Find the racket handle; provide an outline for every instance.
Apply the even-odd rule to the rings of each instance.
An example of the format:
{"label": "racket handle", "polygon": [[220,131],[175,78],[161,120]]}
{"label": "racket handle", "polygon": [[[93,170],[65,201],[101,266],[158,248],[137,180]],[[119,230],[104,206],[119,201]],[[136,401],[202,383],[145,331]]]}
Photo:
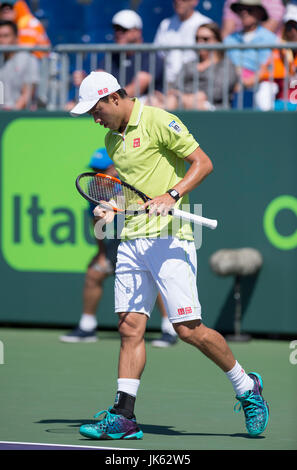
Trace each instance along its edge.
{"label": "racket handle", "polygon": [[187,220],[194,223],[202,225],[211,229],[215,229],[216,228],[218,223],[217,220],[207,218],[178,209],[172,209],[169,213],[175,217],[178,217],[184,220]]}

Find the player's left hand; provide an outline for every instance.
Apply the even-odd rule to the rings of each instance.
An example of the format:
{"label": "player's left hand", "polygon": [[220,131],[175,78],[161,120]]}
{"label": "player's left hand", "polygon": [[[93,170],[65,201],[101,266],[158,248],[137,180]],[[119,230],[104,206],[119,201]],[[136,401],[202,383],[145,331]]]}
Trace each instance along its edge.
{"label": "player's left hand", "polygon": [[112,222],[115,216],[115,214],[113,211],[104,209],[99,205],[95,207],[95,208],[93,211],[94,216],[99,219],[103,219],[106,224],[108,224]]}
{"label": "player's left hand", "polygon": [[157,215],[167,216],[169,211],[172,209],[175,204],[175,202],[171,196],[167,193],[164,194],[156,197],[149,201],[148,201],[143,205],[144,209],[148,208],[149,209],[148,216]]}

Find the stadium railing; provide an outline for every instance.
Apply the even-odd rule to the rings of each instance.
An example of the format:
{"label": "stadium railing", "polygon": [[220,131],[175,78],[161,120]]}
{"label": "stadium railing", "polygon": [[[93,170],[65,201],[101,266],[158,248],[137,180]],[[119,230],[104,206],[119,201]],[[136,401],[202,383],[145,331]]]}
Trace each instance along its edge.
{"label": "stadium railing", "polygon": [[[240,75],[238,75],[237,94],[236,102],[231,102],[228,87],[229,79],[228,75],[227,56],[228,51],[233,50],[239,51],[252,50],[256,52],[260,69],[259,55],[260,51],[267,50],[273,51],[277,50],[290,52],[297,49],[297,43],[267,44],[255,45],[241,44],[234,46],[222,44],[196,44],[192,46],[159,46],[152,44],[132,44],[128,45],[108,44],[62,44],[52,48],[41,47],[27,48],[16,46],[0,46],[0,69],[3,62],[4,52],[17,52],[23,50],[32,51],[42,51],[48,53],[40,60],[40,82],[38,88],[38,107],[50,110],[67,110],[67,104],[78,99],[78,86],[74,86],[72,77],[74,71],[83,71],[87,74],[97,69],[100,63],[104,62],[104,70],[111,72],[113,54],[119,54],[119,82],[124,88],[126,84],[126,68],[129,52],[135,52],[134,69],[135,77],[141,69],[141,54],[148,53],[149,57],[149,73],[155,78],[156,64],[156,54],[163,54],[164,59],[163,92],[166,106],[167,92],[170,87],[166,76],[168,51],[177,50],[185,53],[189,51],[210,50],[212,55],[216,51],[221,51],[223,55],[223,96],[221,105],[216,107],[213,99],[214,89],[214,73],[213,68],[209,75],[207,96],[210,110],[221,109],[225,110],[234,109],[240,110],[248,107],[255,110],[259,109],[255,98],[260,82],[257,74],[252,88],[248,90],[251,95],[251,103],[247,107],[245,101],[245,88]],[[291,88],[297,88],[297,76],[292,76],[291,66],[286,52],[282,55],[285,72],[283,78],[283,95],[287,97]],[[269,71],[265,82],[274,83],[274,63],[273,60],[267,70]],[[178,77],[178,87],[181,97],[184,87],[184,71],[182,67]],[[199,90],[199,75],[198,70],[193,79],[193,95]],[[152,78],[146,94],[151,97],[155,92],[155,82]],[[282,109],[287,110],[291,104],[296,105],[297,101],[293,103],[285,99]],[[180,98],[177,109],[184,109],[182,101]],[[272,104],[268,105],[267,110],[275,110],[272,99]],[[139,96],[139,83],[136,82],[136,96]],[[195,101],[193,99],[193,109],[197,109]],[[200,57],[196,53],[197,63]]]}

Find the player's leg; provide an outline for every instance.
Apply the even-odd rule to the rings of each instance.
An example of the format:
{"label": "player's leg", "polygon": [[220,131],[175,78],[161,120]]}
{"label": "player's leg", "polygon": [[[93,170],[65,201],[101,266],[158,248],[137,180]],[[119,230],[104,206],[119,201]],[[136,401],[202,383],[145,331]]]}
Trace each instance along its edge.
{"label": "player's leg", "polygon": [[148,317],[144,314],[135,312],[124,312],[119,314],[119,331],[121,338],[121,343],[118,367],[117,394],[113,406],[105,410],[105,417],[97,424],[82,425],[79,432],[86,437],[96,439],[141,439],[143,435],[142,431],[137,424],[134,412],[135,402],[140,383],[140,379],[145,365],[146,357],[144,337],[145,330]]}
{"label": "player's leg", "polygon": [[203,325],[200,320],[187,322],[175,323],[174,326],[180,338],[184,341],[194,346],[198,349],[215,363],[225,372],[226,376],[230,381],[240,405],[238,411],[243,408],[245,414],[247,431],[252,435],[259,435],[264,431],[268,423],[269,411],[268,405],[262,396],[263,383],[260,375],[254,372],[247,374],[243,368],[234,357],[232,352],[224,338],[216,331]]}
{"label": "player's leg", "polygon": [[160,292],[157,297],[157,305],[161,315],[161,337],[152,341],[151,344],[155,347],[166,348],[176,344],[178,338],[177,334],[170,321],[168,317],[167,312]]}
{"label": "player's leg", "polygon": [[119,330],[121,337],[121,343],[118,368],[118,375],[116,399],[112,407],[105,411],[105,417],[97,424],[83,425],[80,429],[81,434],[87,437],[97,439],[140,439],[143,435],[136,422],[134,411],[135,402],[146,358],[144,336],[147,320],[156,301],[157,291],[155,284],[150,274],[142,264],[141,257],[137,257],[137,241],[122,243],[119,248],[115,284],[115,309],[119,316]]}
{"label": "player's leg", "polygon": [[174,323],[172,323],[180,339],[196,347],[221,368],[225,372],[230,371],[234,366],[236,361],[231,350],[228,345],[223,336],[216,331],[207,327],[199,320],[191,320],[193,321]]}
{"label": "player's leg", "polygon": [[96,311],[103,293],[103,283],[106,277],[113,273],[113,269],[111,264],[107,258],[98,261],[98,257],[94,257],[90,263],[85,276],[83,291],[83,311],[77,327],[65,335],[60,337],[60,340],[67,343],[78,342],[92,342],[97,341],[96,331],[97,325]]}
{"label": "player's leg", "polygon": [[180,338],[200,350],[223,370],[233,386],[237,398],[241,403],[245,412],[247,429],[253,435],[260,434],[265,429],[268,419],[268,407],[261,395],[263,386],[261,377],[255,373],[247,374],[237,361],[224,338],[216,331],[205,326],[201,321],[201,309],[198,297],[196,281],[196,250],[193,242],[182,241],[174,239],[166,245],[166,241],[159,241],[155,248],[156,254],[155,259],[151,259],[155,282],[162,295],[169,318]]}
{"label": "player's leg", "polygon": [[146,353],[144,337],[148,316],[144,314],[132,312],[128,313],[124,312],[125,313],[119,313],[119,325],[118,329],[121,337],[121,342],[118,369],[118,378],[125,378],[140,379],[146,362]]}
{"label": "player's leg", "polygon": [[[97,307],[101,299],[103,292],[103,282],[108,275],[106,271],[105,266],[103,266],[98,263],[96,267],[92,267],[88,268],[85,278],[85,281],[83,291],[83,313],[94,318],[94,323],[96,320],[96,313]],[[83,328],[83,321],[81,321],[81,325]],[[97,321],[95,325],[97,327]]]}

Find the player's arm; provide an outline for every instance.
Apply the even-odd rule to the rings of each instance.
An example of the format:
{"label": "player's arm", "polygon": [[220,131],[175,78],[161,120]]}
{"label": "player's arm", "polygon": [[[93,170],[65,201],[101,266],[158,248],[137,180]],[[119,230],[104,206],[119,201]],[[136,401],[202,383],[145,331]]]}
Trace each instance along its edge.
{"label": "player's arm", "polygon": [[[172,189],[176,189],[181,197],[192,191],[194,189],[212,172],[213,168],[212,162],[205,152],[198,146],[185,160],[190,164],[190,166],[183,179],[178,182]],[[167,193],[156,197],[146,203],[144,207],[150,206],[149,215],[158,214],[166,215],[170,209],[174,206],[175,200]]]}
{"label": "player's arm", "polygon": [[194,189],[213,171],[213,167],[212,163],[210,159],[204,151],[199,147],[187,157],[185,159],[190,165],[189,169],[181,181],[175,185],[173,189],[176,189],[179,193],[181,197],[190,192]]}

